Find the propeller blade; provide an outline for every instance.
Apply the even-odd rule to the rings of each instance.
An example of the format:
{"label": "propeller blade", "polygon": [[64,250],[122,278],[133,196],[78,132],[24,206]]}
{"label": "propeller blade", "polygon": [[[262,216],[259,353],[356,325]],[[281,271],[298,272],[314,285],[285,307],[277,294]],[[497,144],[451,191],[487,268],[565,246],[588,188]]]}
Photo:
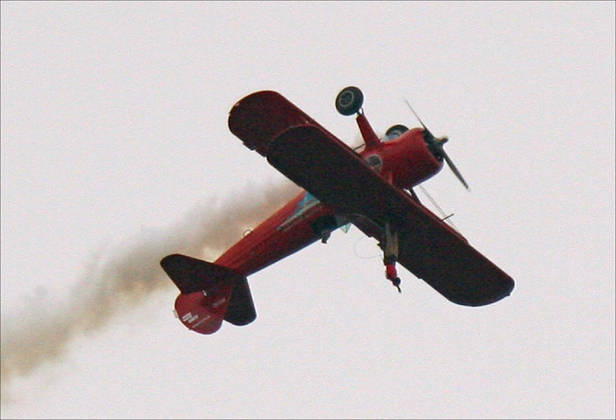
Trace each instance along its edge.
{"label": "propeller blade", "polygon": [[405,97],[404,100],[409,108],[413,114],[417,119],[424,129],[425,130],[429,133],[431,134],[424,123],[423,122],[418,115],[414,110],[409,102]]}
{"label": "propeller blade", "polygon": [[433,135],[423,122],[418,115],[414,110],[408,100],[405,97],[404,100],[411,111],[425,130],[424,134],[424,138],[426,142],[433,152],[437,151],[443,157],[454,174],[464,186],[468,190],[470,191],[470,189],[460,172],[457,168],[453,162],[446,153],[443,146],[448,140],[448,137],[437,138]]}
{"label": "propeller blade", "polygon": [[455,175],[468,191],[470,189],[460,172],[444,150],[442,147],[440,151],[444,158],[447,163],[449,167]]}

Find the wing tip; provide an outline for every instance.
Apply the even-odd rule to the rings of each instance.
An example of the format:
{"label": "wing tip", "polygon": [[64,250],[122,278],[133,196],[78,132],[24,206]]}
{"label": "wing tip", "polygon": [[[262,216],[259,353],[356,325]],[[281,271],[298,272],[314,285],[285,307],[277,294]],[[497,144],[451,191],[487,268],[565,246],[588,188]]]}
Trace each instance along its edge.
{"label": "wing tip", "polygon": [[456,298],[446,297],[451,301],[457,304],[475,307],[488,305],[499,301],[511,295],[515,285],[513,280],[508,276],[499,291],[477,296],[454,297]]}

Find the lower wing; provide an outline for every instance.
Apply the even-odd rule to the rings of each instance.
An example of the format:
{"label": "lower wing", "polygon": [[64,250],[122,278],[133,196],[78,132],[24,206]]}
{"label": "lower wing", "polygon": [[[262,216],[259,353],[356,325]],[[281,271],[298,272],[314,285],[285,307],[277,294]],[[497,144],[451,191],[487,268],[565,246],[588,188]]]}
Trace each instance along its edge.
{"label": "lower wing", "polygon": [[[380,228],[371,232],[379,239],[386,221],[392,224],[399,233],[399,262],[419,278],[424,280],[453,303],[472,306],[485,305],[499,300],[509,295],[514,287],[513,279],[475,249],[459,234],[403,191],[392,185],[371,168],[346,145],[318,126],[306,125],[290,128],[270,141],[266,155],[269,163],[297,184],[309,191],[320,200],[336,209],[343,214],[358,214],[367,218]],[[359,228],[368,233],[368,229],[359,224]]]}

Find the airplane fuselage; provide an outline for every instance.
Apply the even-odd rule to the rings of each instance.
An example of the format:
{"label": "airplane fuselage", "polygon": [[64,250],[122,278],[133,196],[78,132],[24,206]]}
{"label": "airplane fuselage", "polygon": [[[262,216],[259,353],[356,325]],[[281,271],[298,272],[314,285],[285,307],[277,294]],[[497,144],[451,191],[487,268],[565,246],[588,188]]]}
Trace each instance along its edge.
{"label": "airplane fuselage", "polygon": [[309,195],[306,191],[303,191],[254,229],[248,233],[214,262],[216,264],[231,268],[245,276],[249,275],[266,267],[322,238],[322,233],[333,230],[338,227],[333,210]]}

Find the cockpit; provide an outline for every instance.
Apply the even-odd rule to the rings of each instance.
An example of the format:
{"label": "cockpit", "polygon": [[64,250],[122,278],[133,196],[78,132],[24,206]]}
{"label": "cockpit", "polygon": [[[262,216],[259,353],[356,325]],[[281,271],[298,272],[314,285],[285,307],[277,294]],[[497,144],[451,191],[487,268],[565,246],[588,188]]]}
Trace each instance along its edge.
{"label": "cockpit", "polygon": [[385,137],[381,140],[384,142],[390,141],[398,137],[404,133],[405,132],[409,130],[406,126],[401,124],[397,124],[389,128],[386,132]]}

